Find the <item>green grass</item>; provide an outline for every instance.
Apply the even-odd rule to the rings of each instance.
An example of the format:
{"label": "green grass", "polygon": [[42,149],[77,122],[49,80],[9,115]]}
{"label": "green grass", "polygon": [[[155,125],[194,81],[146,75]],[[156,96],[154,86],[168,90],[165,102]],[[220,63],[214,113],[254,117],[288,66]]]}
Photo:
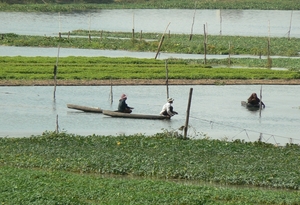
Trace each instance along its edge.
{"label": "green grass", "polygon": [[[59,59],[59,65],[57,71],[57,79],[66,80],[74,79],[87,80],[122,79],[165,79],[166,73],[165,64],[164,60],[147,59],[125,58],[93,57],[63,57]],[[232,69],[234,68],[212,68],[207,65],[203,65],[202,60],[192,60],[168,59],[168,78],[171,79],[284,79],[289,80],[296,79],[300,79],[300,73],[291,69],[290,71],[274,70],[260,67]],[[19,79],[28,80],[48,80],[53,79],[54,66],[56,62],[56,57],[22,57],[0,57],[0,79],[5,80]],[[257,60],[249,59],[232,59],[232,64],[244,66],[248,63],[248,66],[266,65],[268,60],[256,59]],[[224,60],[208,60],[208,63],[218,66],[223,65]],[[299,63],[300,59],[288,60],[288,62]],[[276,61],[274,60],[272,65],[280,65],[281,60]]]}
{"label": "green grass", "polygon": [[299,145],[288,144],[284,147],[277,147],[271,144],[256,142],[247,143],[237,140],[232,142],[219,140],[199,139],[186,139],[171,137],[172,133],[167,132],[159,133],[151,137],[141,135],[119,136],[80,136],[64,133],[56,134],[49,131],[40,136],[32,136],[28,138],[0,138],[0,202],[4,204],[299,204],[300,170]]}
{"label": "green grass", "polygon": [[[44,1],[48,3],[46,4],[42,1],[26,0],[18,1],[26,4],[16,4],[0,3],[0,11],[13,11],[36,12],[36,11],[43,12],[67,12],[86,11],[98,9],[196,9],[244,9],[267,10],[299,10],[300,8],[299,2],[296,0],[259,0],[261,1],[253,0],[235,0],[195,1],[169,0],[119,0],[117,1],[107,0],[108,3],[98,3],[100,4],[84,3],[88,1],[82,0],[75,0],[70,4],[66,4],[52,3],[51,4],[52,0]],[[1,2],[7,2],[12,3],[12,0],[4,0]],[[38,4],[34,4],[35,1]]]}
{"label": "green grass", "polygon": [[[140,33],[135,33],[135,38],[132,40],[132,33],[126,32],[90,31],[91,40],[88,39],[89,31],[77,30],[71,32],[69,38],[67,33],[62,38],[56,37],[34,36],[11,34],[13,33],[3,34],[3,39],[0,40],[0,45],[5,46],[23,46],[40,47],[58,47],[58,45],[63,48],[97,49],[120,50],[151,52],[157,52],[160,40],[163,33],[145,33],[141,35]],[[268,55],[268,39],[265,37],[233,36],[208,35],[206,54],[229,55],[227,54],[236,55],[253,55],[255,56]],[[193,35],[192,40],[190,40],[190,34],[171,34],[165,36],[162,46],[160,52],[195,54],[204,54],[203,35]],[[274,37],[270,39],[270,55],[291,57],[294,56],[299,56],[299,52],[300,42],[298,38],[282,38]],[[80,36],[84,36],[87,38],[77,37]]]}

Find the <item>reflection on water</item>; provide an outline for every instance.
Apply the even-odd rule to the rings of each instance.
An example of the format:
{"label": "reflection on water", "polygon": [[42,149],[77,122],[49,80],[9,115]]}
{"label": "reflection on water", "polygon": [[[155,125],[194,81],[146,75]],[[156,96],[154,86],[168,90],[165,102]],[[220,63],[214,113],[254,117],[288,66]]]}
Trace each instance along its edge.
{"label": "reflection on water", "polygon": [[[169,86],[170,96],[174,98],[174,108],[180,113],[170,120],[149,120],[114,118],[100,114],[83,112],[67,108],[67,103],[113,110],[117,108],[119,96],[124,92],[128,95],[127,103],[135,108],[133,113],[158,114],[166,98],[166,88],[162,86],[113,86],[113,102],[111,106],[110,98],[111,86],[57,86],[55,103],[53,99],[53,86],[31,86],[9,87],[0,87],[0,137],[16,137],[38,135],[47,130],[53,132],[56,128],[56,117],[58,116],[59,131],[83,135],[114,135],[139,133],[150,135],[164,131],[164,130],[182,132],[178,130],[185,122],[189,91],[191,86]],[[300,140],[299,134],[300,113],[298,97],[300,86],[276,85],[263,85],[263,100],[266,105],[259,118],[259,112],[247,110],[240,102],[247,99],[249,94],[253,92],[259,93],[260,85],[221,86],[206,85],[193,87],[193,91],[188,136],[195,138],[208,137],[219,139],[255,141],[261,136],[263,141],[282,144],[291,142],[299,144]]]}

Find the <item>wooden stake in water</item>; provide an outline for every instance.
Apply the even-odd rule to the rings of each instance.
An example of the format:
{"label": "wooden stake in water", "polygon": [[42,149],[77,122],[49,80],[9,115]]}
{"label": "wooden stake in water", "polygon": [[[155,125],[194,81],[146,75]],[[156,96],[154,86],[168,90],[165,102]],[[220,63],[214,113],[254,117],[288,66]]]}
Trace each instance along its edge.
{"label": "wooden stake in water", "polygon": [[157,59],[157,57],[160,51],[160,49],[162,45],[164,38],[166,32],[170,24],[170,21],[169,23],[166,28],[166,29],[163,34],[159,44],[158,47],[157,53],[156,54],[155,59]]}
{"label": "wooden stake in water", "polygon": [[290,39],[290,33],[291,29],[292,19],[293,11],[291,11],[290,25],[289,27],[288,36],[289,41]]}
{"label": "wooden stake in water", "polygon": [[167,100],[169,98],[169,94],[168,81],[168,60],[165,61],[166,75],[166,81],[167,95]]}
{"label": "wooden stake in water", "polygon": [[58,118],[58,114],[56,117],[56,134],[60,133],[59,132]]}
{"label": "wooden stake in water", "polygon": [[60,45],[58,47],[58,52],[57,56],[56,65],[54,67],[54,86],[53,99],[55,100],[56,89],[57,81],[56,74],[57,76],[58,61],[59,57]]}
{"label": "wooden stake in water", "polygon": [[195,7],[193,19],[191,28],[191,32],[189,40],[191,41],[192,40],[193,30],[194,23],[195,19],[196,7],[196,1],[195,3]]}
{"label": "wooden stake in water", "polygon": [[219,18],[220,16],[220,37],[222,34],[222,19],[221,8],[219,14],[220,14]]}
{"label": "wooden stake in water", "polygon": [[260,105],[259,109],[260,109],[259,117],[261,117],[262,103],[262,87],[261,85],[260,94]]}
{"label": "wooden stake in water", "polygon": [[204,23],[204,64],[206,64],[206,54],[207,50],[206,52],[207,39],[205,25]]}
{"label": "wooden stake in water", "polygon": [[110,92],[110,102],[112,106],[113,100],[113,91],[112,80],[110,80],[111,87]]}
{"label": "wooden stake in water", "polygon": [[192,96],[193,88],[190,88],[189,98],[188,103],[187,112],[185,125],[184,130],[184,139],[188,138],[187,137],[187,134],[189,121],[189,117],[191,104]]}

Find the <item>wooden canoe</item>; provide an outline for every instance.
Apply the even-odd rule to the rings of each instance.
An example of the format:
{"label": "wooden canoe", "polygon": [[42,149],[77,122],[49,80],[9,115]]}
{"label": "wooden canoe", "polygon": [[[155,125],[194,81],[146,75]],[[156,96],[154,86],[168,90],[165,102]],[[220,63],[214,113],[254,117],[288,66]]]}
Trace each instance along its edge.
{"label": "wooden canoe", "polygon": [[74,109],[86,112],[101,113],[102,113],[103,110],[101,108],[97,107],[90,107],[77,105],[71,104],[67,104],[67,107],[71,109]]}
{"label": "wooden canoe", "polygon": [[260,108],[260,104],[258,104],[254,105],[249,103],[245,101],[241,101],[241,105],[247,108],[247,109],[254,110],[259,110]]}
{"label": "wooden canoe", "polygon": [[144,119],[162,120],[166,119],[170,119],[170,117],[161,115],[156,115],[144,114],[140,114],[124,113],[116,111],[104,110],[103,109],[103,114],[109,116],[114,117],[127,118]]}

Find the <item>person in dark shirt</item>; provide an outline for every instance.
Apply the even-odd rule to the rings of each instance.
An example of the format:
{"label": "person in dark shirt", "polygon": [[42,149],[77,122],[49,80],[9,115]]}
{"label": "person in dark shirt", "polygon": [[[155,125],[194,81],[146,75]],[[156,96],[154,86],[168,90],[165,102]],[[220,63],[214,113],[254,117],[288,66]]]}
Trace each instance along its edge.
{"label": "person in dark shirt", "polygon": [[248,99],[248,103],[254,106],[259,106],[260,101],[262,106],[264,108],[265,108],[265,104],[258,98],[256,93],[252,93],[250,97]]}
{"label": "person in dark shirt", "polygon": [[126,102],[127,98],[128,97],[124,94],[122,94],[120,100],[119,99],[118,110],[119,112],[130,113],[131,113],[133,108],[128,106]]}

